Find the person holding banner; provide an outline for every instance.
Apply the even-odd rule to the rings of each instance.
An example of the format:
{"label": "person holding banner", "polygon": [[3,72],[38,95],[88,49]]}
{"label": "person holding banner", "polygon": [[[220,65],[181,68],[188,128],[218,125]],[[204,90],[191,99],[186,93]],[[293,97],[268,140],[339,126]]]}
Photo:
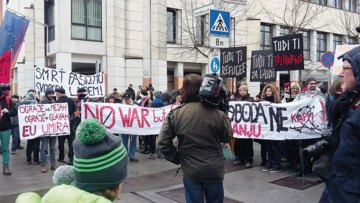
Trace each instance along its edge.
{"label": "person holding banner", "polygon": [[[47,172],[46,161],[46,152],[48,148],[48,142],[50,146],[50,156],[51,170],[55,170],[56,168],[56,157],[55,159],[56,153],[56,143],[57,137],[53,136],[48,136],[46,137],[42,137],[40,138],[41,142],[41,151],[40,155],[41,159],[41,172],[45,173]],[[42,99],[41,104],[48,104],[55,103],[55,101],[53,98],[55,91],[51,88],[47,88],[45,91],[45,95]]]}
{"label": "person holding banner", "polygon": [[[138,162],[138,160],[139,159],[135,158],[136,144],[136,140],[137,136],[136,135],[122,134],[121,135],[121,136],[123,143],[124,147],[125,145],[126,152],[128,152],[129,161],[132,162]],[[124,95],[123,104],[128,105],[134,105],[133,101],[131,98],[131,94],[128,92],[127,91]],[[128,144],[129,139],[130,137],[130,150],[129,147],[129,142]]]}
{"label": "person holding banner", "polygon": [[[32,153],[33,155],[33,160],[34,160],[33,164],[35,165],[39,165],[40,163],[39,159],[40,143],[40,138],[36,138],[28,140],[27,141],[26,151],[27,161],[27,165],[31,165],[32,163]],[[30,89],[21,104],[22,105],[27,105],[38,104],[38,102],[34,92],[34,90]]]}
{"label": "person holding banner", "polygon": [[3,174],[6,175],[11,175],[11,173],[9,169],[10,153],[9,148],[9,143],[11,132],[11,117],[17,116],[17,112],[12,102],[5,91],[1,90],[0,95],[1,114],[0,121],[0,138],[2,151],[2,155],[3,161],[2,160],[3,168]]}
{"label": "person holding banner", "polygon": [[[246,162],[246,168],[251,168],[252,166],[254,153],[253,150],[253,139],[244,139],[240,138],[242,139],[235,139],[235,147],[234,151],[235,153],[235,161],[232,163],[235,165],[244,165]],[[237,90],[235,93],[235,101],[242,101],[255,102],[255,100],[249,96],[248,91],[248,86],[246,85],[241,85],[239,82],[237,85]]]}
{"label": "person holding banner", "polygon": [[[273,173],[279,172],[282,170],[281,167],[281,156],[280,145],[280,141],[274,140],[265,140],[268,156],[268,161],[267,166],[264,167],[263,171],[269,171]],[[280,103],[280,97],[279,93],[277,89],[274,85],[270,84],[269,84],[264,87],[264,88],[262,92],[262,101],[267,101],[271,103]]]}
{"label": "person holding banner", "polygon": [[[67,138],[69,151],[68,154],[69,162],[68,164],[72,165],[73,161],[73,145],[72,143],[75,137],[74,128],[73,124],[71,122],[70,125],[70,135],[63,136],[59,136],[58,139],[59,157],[58,161],[66,163],[64,160],[64,143]],[[56,103],[67,103],[68,105],[69,116],[74,114],[75,109],[75,103],[73,99],[67,97],[66,94],[65,89],[61,88],[57,88],[56,90],[55,88],[56,96]]]}
{"label": "person holding banner", "polygon": [[[194,74],[189,74],[184,77],[182,88],[180,91],[184,104],[172,110],[166,117],[159,134],[159,140],[158,144],[162,153],[167,160],[175,164],[180,164],[183,172],[183,180],[185,191],[185,196],[186,202],[204,202],[204,195],[207,202],[223,202],[224,198],[224,193],[223,184],[225,168],[225,160],[222,149],[221,142],[228,142],[233,133],[229,120],[226,114],[217,107],[208,105],[201,102],[198,95],[202,81],[201,76]],[[176,136],[179,140],[178,150],[174,145],[173,140]]]}

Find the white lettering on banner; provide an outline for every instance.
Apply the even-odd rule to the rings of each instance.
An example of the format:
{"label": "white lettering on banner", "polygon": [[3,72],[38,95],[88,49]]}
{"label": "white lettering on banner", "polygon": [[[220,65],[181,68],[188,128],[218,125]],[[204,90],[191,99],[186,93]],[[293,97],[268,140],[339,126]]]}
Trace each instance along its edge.
{"label": "white lettering on banner", "polygon": [[319,138],[324,128],[324,119],[325,117],[323,108],[317,97],[312,99],[302,100],[284,104],[278,104],[266,102],[230,102],[229,117],[231,120],[231,124],[233,131],[233,136],[237,138],[248,138],[274,140],[295,139],[306,139]]}
{"label": "white lettering on banner", "polygon": [[37,92],[45,93],[45,90],[49,87],[54,90],[57,88],[61,87],[65,89],[66,93],[69,97],[76,97],[78,88],[84,88],[87,90],[89,97],[101,97],[105,96],[105,85],[104,74],[100,73],[92,75],[86,75],[54,69],[42,67],[35,67],[35,87]]}
{"label": "white lettering on banner", "polygon": [[[323,110],[318,98],[306,100],[284,104],[271,104],[267,102],[230,102],[230,109],[228,115],[231,120],[231,124],[234,133],[233,136],[237,138],[269,139],[273,140],[294,139],[307,139],[319,137],[324,125],[323,118]],[[160,108],[148,108],[119,104],[112,104],[90,103],[82,103],[82,120],[92,118],[98,119],[110,132],[121,134],[144,135],[149,135],[158,134],[167,115],[172,109],[178,107],[175,105],[171,105]]]}
{"label": "white lettering on banner", "polygon": [[55,103],[51,104],[24,105],[20,105],[18,109],[20,140],[27,140],[45,136],[54,136],[69,135],[70,133],[69,116],[67,103]]}

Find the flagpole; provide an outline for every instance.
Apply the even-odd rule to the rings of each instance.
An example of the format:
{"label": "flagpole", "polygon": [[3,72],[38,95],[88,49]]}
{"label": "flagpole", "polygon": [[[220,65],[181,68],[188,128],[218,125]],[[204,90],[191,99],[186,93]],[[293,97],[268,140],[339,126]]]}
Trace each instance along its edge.
{"label": "flagpole", "polygon": [[21,16],[22,16],[32,22],[45,27],[46,29],[46,36],[47,34],[46,39],[46,57],[47,55],[47,51],[48,53],[50,48],[49,46],[48,37],[49,39],[48,35],[49,37],[49,26],[46,24],[44,24],[35,20],[35,19],[28,17],[23,14],[9,8],[7,8],[7,10],[11,11]]}

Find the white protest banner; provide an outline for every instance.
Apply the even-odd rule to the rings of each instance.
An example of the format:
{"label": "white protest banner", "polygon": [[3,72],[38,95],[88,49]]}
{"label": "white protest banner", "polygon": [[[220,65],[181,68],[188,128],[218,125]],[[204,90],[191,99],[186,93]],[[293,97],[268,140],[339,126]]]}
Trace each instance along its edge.
{"label": "white protest banner", "polygon": [[60,87],[64,88],[68,97],[76,97],[78,88],[85,88],[87,91],[89,97],[101,97],[105,96],[105,85],[104,74],[100,73],[92,75],[85,75],[72,72],[68,72],[61,70],[54,69],[42,67],[35,67],[35,85],[36,91],[41,93],[45,93],[46,88],[50,87],[54,90]]}
{"label": "white protest banner", "polygon": [[20,138],[22,140],[27,140],[45,136],[54,136],[69,135],[70,133],[69,116],[67,103],[54,103],[52,104],[45,104],[27,105],[23,105],[19,106],[18,111]]}
{"label": "white protest banner", "polygon": [[82,122],[84,119],[94,118],[98,120],[107,128],[109,132],[114,133],[122,134],[143,135],[153,135],[159,133],[166,116],[172,109],[177,107],[176,104],[167,106],[160,108],[146,108],[133,105],[116,104],[106,103],[99,103],[85,102],[87,103],[82,103],[81,110],[82,108],[81,117]]}
{"label": "white protest banner", "polygon": [[343,60],[342,59],[338,59],[338,57],[349,51],[354,48],[360,45],[337,45],[336,47],[335,58],[334,65],[332,67],[332,74],[335,75],[339,75],[342,69],[343,64]]}
{"label": "white protest banner", "polygon": [[284,104],[278,104],[266,102],[230,102],[229,117],[231,120],[231,124],[233,131],[233,136],[237,138],[248,138],[274,140],[295,139],[304,139],[319,138],[324,128],[324,119],[325,117],[323,108],[318,98],[302,100]]}
{"label": "white protest banner", "polygon": [[[267,102],[255,103],[257,102],[230,102],[230,109],[228,113],[234,133],[233,137],[242,138],[267,139],[275,140],[294,139],[301,139],[318,138],[323,128],[323,124],[324,112],[322,106],[317,98],[283,104],[271,104]],[[176,105],[171,105],[160,108],[146,108],[135,106],[119,104],[108,104],[86,102],[88,103],[82,103],[82,107],[81,120],[92,118],[98,119],[111,133],[139,135],[147,135],[158,134],[162,126],[163,122],[170,110],[177,107]]]}

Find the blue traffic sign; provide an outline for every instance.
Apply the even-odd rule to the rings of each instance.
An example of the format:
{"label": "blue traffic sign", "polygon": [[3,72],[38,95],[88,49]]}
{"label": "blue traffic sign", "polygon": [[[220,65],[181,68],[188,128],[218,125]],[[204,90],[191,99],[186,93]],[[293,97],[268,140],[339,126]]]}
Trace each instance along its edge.
{"label": "blue traffic sign", "polygon": [[329,51],[326,52],[322,55],[321,60],[323,66],[329,68],[332,66],[333,66],[335,58],[335,56],[333,52]]}
{"label": "blue traffic sign", "polygon": [[220,67],[220,62],[218,58],[213,58],[210,65],[211,67],[212,72],[216,73],[216,71],[217,73]]}
{"label": "blue traffic sign", "polygon": [[223,35],[229,36],[230,34],[230,12],[221,11],[215,10],[210,10],[210,34]]}

